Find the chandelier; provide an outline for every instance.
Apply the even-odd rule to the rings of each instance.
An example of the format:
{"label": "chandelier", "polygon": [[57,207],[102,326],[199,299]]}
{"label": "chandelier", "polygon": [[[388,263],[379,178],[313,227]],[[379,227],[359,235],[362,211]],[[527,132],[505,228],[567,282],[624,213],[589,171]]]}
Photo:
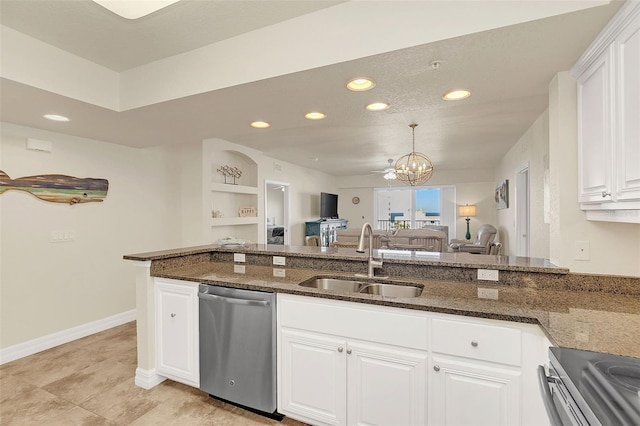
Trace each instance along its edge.
{"label": "chandelier", "polygon": [[414,123],[408,126],[412,128],[413,140],[413,147],[412,152],[399,158],[396,162],[395,167],[395,174],[397,179],[412,186],[421,185],[427,182],[431,177],[433,173],[433,164],[429,158],[425,155],[415,151],[415,128],[418,125]]}

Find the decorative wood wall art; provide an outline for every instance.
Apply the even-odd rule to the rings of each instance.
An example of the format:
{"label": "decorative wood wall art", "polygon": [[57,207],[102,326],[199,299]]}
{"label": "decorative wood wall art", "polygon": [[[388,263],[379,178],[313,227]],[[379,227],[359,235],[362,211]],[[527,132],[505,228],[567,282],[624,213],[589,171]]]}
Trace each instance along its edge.
{"label": "decorative wood wall art", "polygon": [[15,179],[11,179],[8,174],[0,169],[0,195],[9,190],[18,190],[28,192],[40,199],[49,202],[74,204],[92,202],[102,202],[107,195],[109,183],[107,179],[85,178],[79,178],[70,176],[54,174],[30,176]]}

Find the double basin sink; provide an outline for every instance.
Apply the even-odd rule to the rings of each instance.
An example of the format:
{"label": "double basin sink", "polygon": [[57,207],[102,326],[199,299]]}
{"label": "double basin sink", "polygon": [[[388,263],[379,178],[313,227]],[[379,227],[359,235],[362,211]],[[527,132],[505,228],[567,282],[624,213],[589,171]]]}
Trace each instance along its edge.
{"label": "double basin sink", "polygon": [[417,297],[422,294],[423,288],[417,286],[393,283],[385,283],[361,281],[337,278],[316,277],[299,284],[300,286],[325,290],[352,293],[366,294],[400,298],[406,298]]}

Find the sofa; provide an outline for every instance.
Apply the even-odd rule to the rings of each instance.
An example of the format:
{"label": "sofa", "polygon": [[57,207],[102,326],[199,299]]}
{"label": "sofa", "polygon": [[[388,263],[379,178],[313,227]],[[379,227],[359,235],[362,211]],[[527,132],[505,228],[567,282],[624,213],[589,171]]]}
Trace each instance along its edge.
{"label": "sofa", "polygon": [[[373,248],[378,249],[383,248],[405,250],[411,250],[434,251],[438,252],[447,251],[447,234],[443,231],[428,229],[400,229],[393,232],[389,231],[377,230],[373,230]],[[338,247],[357,247],[361,229],[353,229],[337,230],[337,240],[332,245]],[[368,240],[364,245],[368,248]]]}

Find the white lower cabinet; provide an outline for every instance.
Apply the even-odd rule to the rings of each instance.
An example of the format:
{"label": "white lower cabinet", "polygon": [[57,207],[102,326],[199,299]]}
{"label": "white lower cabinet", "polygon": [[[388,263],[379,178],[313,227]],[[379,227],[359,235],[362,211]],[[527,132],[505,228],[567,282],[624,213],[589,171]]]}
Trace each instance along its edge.
{"label": "white lower cabinet", "polygon": [[194,387],[199,387],[199,362],[198,283],[155,278],[156,334],[156,370],[157,374]]}
{"label": "white lower cabinet", "polygon": [[520,424],[520,372],[511,368],[484,365],[478,362],[457,360],[445,357],[433,356],[430,365],[431,371],[429,409],[429,424],[438,425],[466,425],[473,426],[488,425],[495,426]]}
{"label": "white lower cabinet", "polygon": [[425,402],[427,395],[426,366],[428,357],[426,353],[415,352],[402,348],[387,347],[379,344],[371,344],[347,342],[347,425],[424,425],[426,418]]}
{"label": "white lower cabinet", "polygon": [[280,412],[314,423],[333,425],[423,425],[425,421],[426,373],[427,355],[378,344],[369,344],[289,329],[281,329],[281,361],[282,369],[280,379],[281,399]]}
{"label": "white lower cabinet", "polygon": [[539,327],[535,325],[435,313],[308,297],[278,294],[278,411],[290,417],[315,425],[546,425],[548,421],[537,384],[536,367],[547,362],[548,341]]}
{"label": "white lower cabinet", "polygon": [[[398,330],[408,328],[426,336],[427,324],[424,314],[399,309],[278,294],[278,371],[278,412],[315,425],[424,425],[426,421],[427,353],[424,348],[406,347],[423,345],[426,339],[412,339],[410,335],[399,335]],[[394,345],[385,344],[380,341],[392,341]]]}
{"label": "white lower cabinet", "polygon": [[279,372],[278,382],[280,403],[279,412],[286,414],[296,414],[306,419],[314,419],[325,424],[336,425],[345,424],[346,404],[346,366],[344,358],[344,348],[346,344],[344,340],[292,330],[284,329],[281,331],[279,353],[282,367]]}

